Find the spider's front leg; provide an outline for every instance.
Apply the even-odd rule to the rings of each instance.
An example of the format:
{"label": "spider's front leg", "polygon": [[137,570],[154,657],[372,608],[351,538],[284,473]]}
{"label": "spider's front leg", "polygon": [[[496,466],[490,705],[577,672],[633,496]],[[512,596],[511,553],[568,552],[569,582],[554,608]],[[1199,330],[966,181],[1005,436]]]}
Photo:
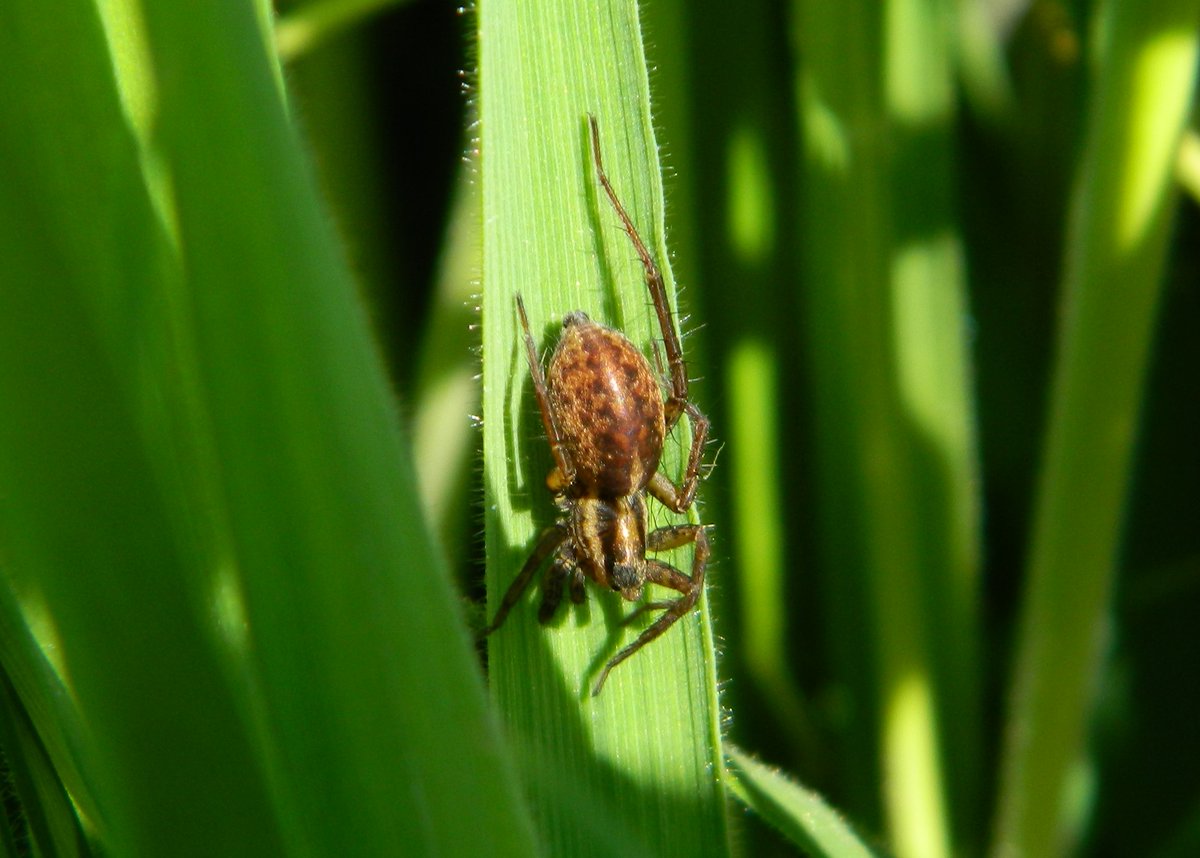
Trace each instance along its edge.
{"label": "spider's front leg", "polygon": [[538,622],[544,625],[551,621],[562,599],[564,586],[569,586],[572,603],[581,604],[585,599],[584,578],[576,560],[570,543],[560,546],[542,585],[543,593],[542,602],[538,611]]}
{"label": "spider's front leg", "polygon": [[549,395],[545,376],[530,329],[526,312],[521,295],[517,292],[515,299],[522,328],[527,360],[542,422],[556,467],[547,478],[547,482],[551,489],[557,492],[571,485],[575,478],[575,465],[564,443]]}
{"label": "spider's front leg", "polygon": [[703,589],[705,571],[710,551],[705,525],[680,525],[657,529],[648,535],[646,548],[655,552],[668,550],[694,542],[692,573],[690,577],[669,564],[659,560],[646,558],[646,581],[675,590],[682,594],[679,599],[654,602],[642,606],[625,619],[626,623],[650,610],[665,609],[664,613],[640,634],[636,640],[625,647],[609,660],[602,671],[592,692],[592,696],[598,695],[612,669],[664,633],[694,607]]}
{"label": "spider's front leg", "polygon": [[[536,546],[519,573],[506,592],[493,621],[484,631],[480,637],[486,637],[500,628],[511,610],[520,599],[538,569],[546,559],[562,545],[569,532],[564,523],[559,522],[545,529],[541,535]],[[561,596],[561,582],[558,590]],[[557,559],[554,568],[558,567]]]}
{"label": "spider's front leg", "polygon": [[701,457],[709,428],[709,420],[689,399],[689,381],[680,338],[675,329],[662,273],[623,205],[616,194],[604,168],[600,149],[598,125],[594,115],[589,114],[593,159],[598,179],[642,263],[646,282],[660,327],[668,364],[670,393],[664,405],[665,428],[668,433],[686,411],[692,423],[693,438],[682,486],[677,487],[662,478],[656,489],[652,483],[651,493],[675,512],[683,512],[691,506],[698,484]]}

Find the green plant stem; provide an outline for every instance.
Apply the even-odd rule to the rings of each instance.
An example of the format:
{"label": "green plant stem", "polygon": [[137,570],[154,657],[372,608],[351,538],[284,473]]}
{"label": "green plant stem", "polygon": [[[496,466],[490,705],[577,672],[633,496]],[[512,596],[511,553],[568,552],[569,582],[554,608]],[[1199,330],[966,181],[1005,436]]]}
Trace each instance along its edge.
{"label": "green plant stem", "polygon": [[1081,765],[1096,676],[1105,641],[1109,600],[1121,542],[1123,512],[1174,200],[1172,174],[1194,87],[1200,5],[1196,0],[1166,0],[1160,3],[1106,2],[1100,9],[1093,90],[1081,164],[1070,213],[1059,343],[1042,464],[1004,750],[994,855],[1050,856],[1069,853],[1082,819],[1071,815],[1070,776]]}
{"label": "green plant stem", "polygon": [[950,144],[953,114],[950,21],[947,4],[933,0],[893,0],[889,3],[797,4],[797,29],[802,63],[797,92],[804,133],[802,199],[807,270],[803,285],[816,413],[823,560],[831,577],[830,633],[842,674],[857,702],[850,744],[860,756],[855,764],[857,803],[869,820],[876,788],[892,846],[900,856],[945,856],[957,837],[975,832],[979,784],[976,618],[979,556],[979,503],[960,241],[954,217]]}

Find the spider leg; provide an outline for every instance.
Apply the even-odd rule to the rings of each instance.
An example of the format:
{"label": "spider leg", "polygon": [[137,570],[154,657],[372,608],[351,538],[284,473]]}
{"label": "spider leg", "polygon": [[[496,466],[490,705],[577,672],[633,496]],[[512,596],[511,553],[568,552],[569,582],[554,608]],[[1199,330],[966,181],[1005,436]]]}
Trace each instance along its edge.
{"label": "spider leg", "polygon": [[693,435],[683,482],[678,487],[661,472],[655,472],[647,487],[649,493],[674,512],[683,513],[692,506],[699,484],[701,459],[709,428],[709,420],[693,403],[684,403],[683,410],[687,412],[692,423]]}
{"label": "spider leg", "polygon": [[[707,529],[706,525],[685,524],[658,528],[651,532],[647,537],[646,550],[656,553],[673,549],[693,542],[697,542],[697,551],[699,551],[702,537],[701,532]],[[706,533],[703,538],[705,552],[707,550],[707,538]]]}
{"label": "spider leg", "polygon": [[689,399],[689,382],[681,342],[673,322],[662,273],[616,194],[603,166],[597,121],[594,115],[588,114],[594,164],[598,179],[641,261],[662,335],[669,371],[670,393],[664,405],[666,429],[669,433],[683,414],[687,413],[693,425],[693,437],[683,484],[677,488],[664,479],[656,492],[652,484],[651,491],[673,511],[681,512],[690,507],[697,489],[701,458],[709,427],[709,420]]}
{"label": "spider leg", "polygon": [[555,612],[562,599],[565,581],[568,574],[566,570],[558,559],[548,568],[542,584],[542,601],[537,614],[539,623],[546,624],[552,619]]}
{"label": "spider leg", "polygon": [[586,578],[582,570],[577,565],[572,571],[569,584],[570,597],[574,604],[583,604],[586,600],[587,596],[586,587]]}
{"label": "spider leg", "polygon": [[681,344],[672,322],[671,311],[662,274],[624,207],[619,200],[605,171],[602,161],[597,120],[594,115],[588,114],[594,164],[598,179],[632,243],[645,271],[646,280],[663,335],[671,379],[672,399],[686,401],[688,394],[688,382]]}
{"label": "spider leg", "polygon": [[562,600],[564,584],[570,583],[572,602],[581,603],[586,595],[581,586],[577,588],[576,579],[581,579],[581,574],[569,546],[562,546],[559,550],[554,562],[548,570],[543,582],[543,599],[538,611],[538,620],[543,625],[549,623]]}
{"label": "spider leg", "polygon": [[551,472],[548,482],[553,490],[570,485],[574,481],[575,467],[563,443],[550,401],[545,376],[530,329],[523,301],[518,292],[515,298],[523,333],[526,355],[543,425],[555,464],[555,472]]}
{"label": "spider leg", "polygon": [[656,607],[665,607],[665,612],[651,625],[642,632],[634,642],[626,646],[608,661],[601,673],[591,695],[598,696],[612,669],[664,633],[692,609],[703,590],[705,570],[709,554],[709,546],[705,528],[700,525],[684,525],[654,531],[648,539],[648,545],[661,545],[656,550],[680,546],[692,540],[695,544],[691,577],[663,561],[646,559],[646,581],[679,591],[683,596],[673,601],[652,603],[634,612],[634,616]]}
{"label": "spider leg", "polygon": [[[707,526],[688,524],[658,528],[648,535],[646,547],[648,551],[658,552],[670,550],[697,540],[697,530],[705,530]],[[630,624],[642,615],[654,610],[668,608],[675,604],[675,600],[660,600],[642,604],[623,619],[622,625]],[[674,567],[653,559],[647,559],[647,565],[654,564],[666,567],[680,577],[685,578]],[[663,583],[648,575],[647,580],[657,583]],[[701,584],[703,580],[703,570],[701,570]],[[704,549],[709,549],[705,540]]]}
{"label": "spider leg", "polygon": [[506,592],[491,624],[484,631],[480,637],[486,637],[500,628],[510,611],[520,599],[537,570],[549,555],[557,549],[567,537],[568,533],[567,527],[562,523],[556,523],[543,531],[534,549],[517,576]]}

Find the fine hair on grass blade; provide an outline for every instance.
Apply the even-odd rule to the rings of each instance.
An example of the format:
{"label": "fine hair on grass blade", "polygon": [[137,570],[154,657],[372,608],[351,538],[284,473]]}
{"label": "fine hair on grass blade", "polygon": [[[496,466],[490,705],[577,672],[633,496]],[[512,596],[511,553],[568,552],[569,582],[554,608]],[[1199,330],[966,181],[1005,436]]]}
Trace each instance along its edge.
{"label": "fine hair on grass blade", "polygon": [[773,825],[792,843],[814,858],[871,858],[877,854],[864,843],[849,824],[818,795],[794,782],[781,772],[766,765],[734,746],[727,746],[728,764],[734,779],[731,789],[739,800]]}

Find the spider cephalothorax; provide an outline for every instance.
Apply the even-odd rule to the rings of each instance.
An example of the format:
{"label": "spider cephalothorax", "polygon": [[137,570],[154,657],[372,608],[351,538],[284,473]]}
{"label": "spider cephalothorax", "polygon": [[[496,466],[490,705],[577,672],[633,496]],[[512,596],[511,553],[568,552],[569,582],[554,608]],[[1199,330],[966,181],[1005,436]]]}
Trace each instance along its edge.
{"label": "spider cephalothorax", "polygon": [[[597,323],[578,310],[564,317],[562,334],[544,375],[520,295],[515,297],[535,394],[555,464],[546,481],[564,515],[544,531],[528,560],[507,591],[486,634],[498,630],[542,563],[554,555],[544,583],[539,621],[548,622],[561,601],[564,584],[577,604],[584,600],[586,579],[618,592],[629,601],[639,600],[647,581],[682,593],[677,599],[643,605],[632,616],[661,608],[664,612],[630,644],[608,660],[592,692],[598,695],[611,669],[663,633],[693,608],[702,590],[709,551],[705,526],[689,524],[647,530],[646,493],[679,514],[691,508],[699,478],[700,459],[708,429],[708,420],[688,398],[688,379],[680,342],[673,326],[662,275],[612,188],[602,165],[596,120],[589,115],[593,158],[597,177],[639,255],[663,337],[670,377],[665,401],[657,377],[646,358],[621,332]],[[686,412],[692,421],[693,437],[683,482],[677,486],[658,470],[665,437]],[[688,544],[695,543],[691,576],[648,555]]]}

